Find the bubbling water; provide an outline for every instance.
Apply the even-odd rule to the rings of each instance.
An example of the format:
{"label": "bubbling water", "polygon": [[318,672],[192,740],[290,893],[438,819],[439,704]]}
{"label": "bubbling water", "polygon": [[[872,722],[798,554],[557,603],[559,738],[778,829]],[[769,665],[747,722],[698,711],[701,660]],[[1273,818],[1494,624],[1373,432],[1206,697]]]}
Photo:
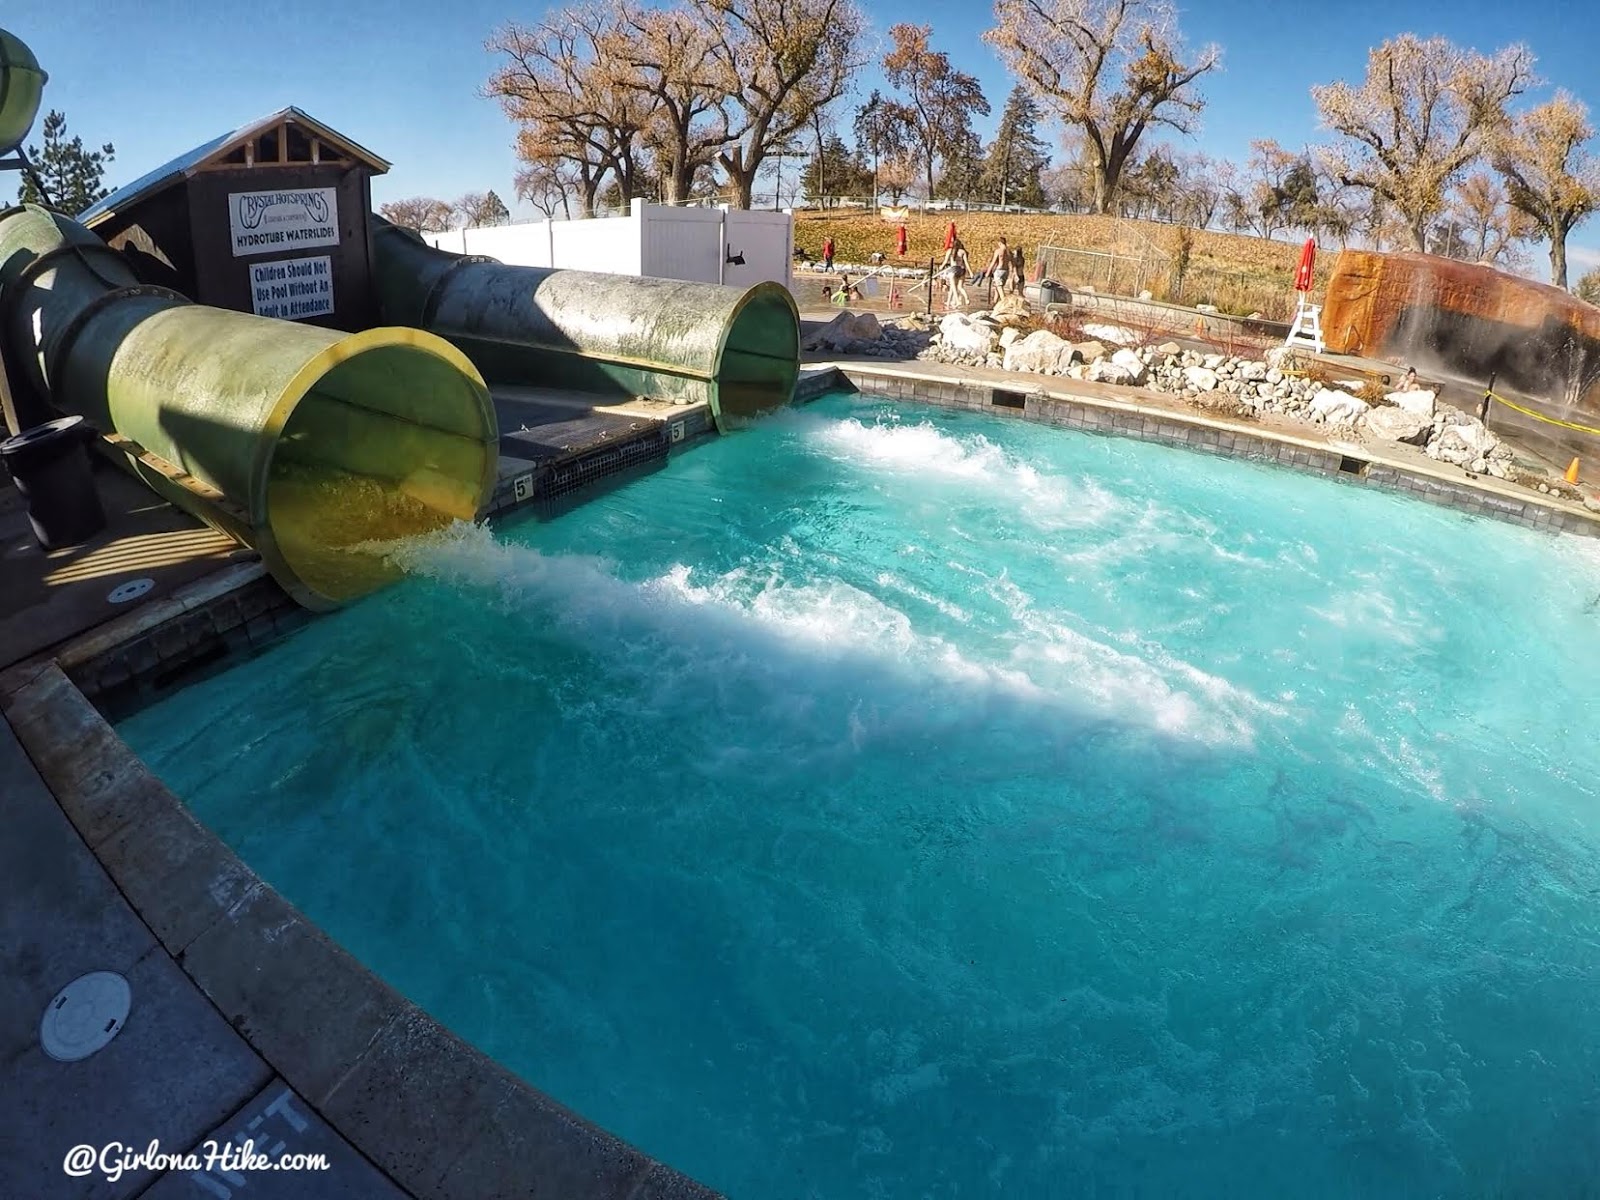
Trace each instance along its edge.
{"label": "bubbling water", "polygon": [[403,582],[124,722],[122,733],[256,869],[391,983],[556,1099],[734,1197],[952,1194],[1361,1195],[1575,1194],[1595,1178],[1600,1034],[1587,1016],[1600,968],[1596,713],[1598,556],[1592,547],[1275,469],[961,414],[922,415],[838,396],[711,444],[549,523],[443,527],[384,548]]}

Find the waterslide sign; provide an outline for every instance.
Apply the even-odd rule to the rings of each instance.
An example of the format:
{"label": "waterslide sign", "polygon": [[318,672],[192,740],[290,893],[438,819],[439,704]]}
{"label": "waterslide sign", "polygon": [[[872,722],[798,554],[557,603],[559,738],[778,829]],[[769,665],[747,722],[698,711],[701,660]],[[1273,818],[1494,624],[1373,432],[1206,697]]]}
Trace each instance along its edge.
{"label": "waterslide sign", "polygon": [[283,251],[339,244],[336,188],[315,188],[294,190],[230,193],[229,206],[233,256],[238,257],[273,251]]}
{"label": "waterslide sign", "polygon": [[253,310],[256,315],[293,320],[333,314],[334,306],[330,256],[323,256],[255,263],[249,266]]}

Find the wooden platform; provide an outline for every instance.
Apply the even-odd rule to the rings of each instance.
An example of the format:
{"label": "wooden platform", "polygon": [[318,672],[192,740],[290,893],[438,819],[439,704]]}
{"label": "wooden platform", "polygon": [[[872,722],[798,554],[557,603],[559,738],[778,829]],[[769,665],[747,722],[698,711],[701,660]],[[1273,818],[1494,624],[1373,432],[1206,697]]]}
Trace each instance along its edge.
{"label": "wooden platform", "polygon": [[[253,558],[255,554],[158,497],[141,482],[95,456],[95,482],[107,519],[107,528],[83,545],[46,553],[35,540],[21,498],[7,476],[0,472],[0,667],[4,667],[127,612],[139,604],[164,597],[179,586],[217,570],[229,562]],[[152,580],[152,588],[133,601],[117,605],[108,598],[117,585],[140,579]]]}
{"label": "wooden platform", "polygon": [[631,474],[663,465],[672,446],[710,432],[713,426],[707,405],[674,405],[644,399],[612,404],[608,399],[570,390],[496,386],[492,390],[500,432],[499,482],[485,513],[500,514],[528,505],[556,502],[608,477]]}

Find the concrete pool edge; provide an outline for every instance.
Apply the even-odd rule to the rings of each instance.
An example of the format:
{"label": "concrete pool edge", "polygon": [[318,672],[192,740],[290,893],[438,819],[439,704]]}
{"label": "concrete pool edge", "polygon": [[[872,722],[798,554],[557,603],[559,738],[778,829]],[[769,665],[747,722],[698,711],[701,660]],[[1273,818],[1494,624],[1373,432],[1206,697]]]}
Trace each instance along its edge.
{"label": "concrete pool edge", "polygon": [[981,373],[975,368],[930,369],[943,364],[908,366],[847,360],[807,363],[810,372],[795,393],[797,402],[843,387],[876,397],[993,414],[1087,432],[1127,437],[1201,452],[1268,462],[1393,491],[1440,505],[1541,530],[1600,538],[1600,516],[1577,505],[1466,472],[1417,453],[1422,462],[1410,461],[1396,449],[1321,435],[1312,429],[1291,433],[1257,424],[1202,415],[1189,410],[1125,399],[1114,386],[1077,383],[1067,386],[1057,378],[1006,372]]}
{"label": "concrete pool edge", "polygon": [[[538,1194],[584,1197],[711,1199],[715,1193],[625,1143],[557,1103],[456,1036],[379,979],[262,880],[150,772],[67,675],[69,666],[97,661],[117,648],[117,630],[90,633],[54,657],[31,660],[0,673],[0,712],[63,813],[159,944],[228,1024],[333,1130],[407,1192],[424,1200]],[[200,582],[183,608],[178,598],[126,622],[120,635],[137,637],[193,614],[208,601],[226,601],[261,576],[245,569]]]}

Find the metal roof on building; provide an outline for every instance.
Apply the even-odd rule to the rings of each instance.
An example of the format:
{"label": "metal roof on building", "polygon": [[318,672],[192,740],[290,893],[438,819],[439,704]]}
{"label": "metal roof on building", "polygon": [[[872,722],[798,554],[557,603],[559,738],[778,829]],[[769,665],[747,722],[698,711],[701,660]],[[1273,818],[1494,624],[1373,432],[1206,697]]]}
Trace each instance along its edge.
{"label": "metal roof on building", "polygon": [[[291,106],[256,120],[194,148],[118,189],[80,214],[77,220],[90,227],[189,176],[213,159],[224,157],[237,146],[271,130],[274,126],[287,122],[300,126],[311,136],[341,148],[380,174],[387,172],[391,164],[296,107]],[[271,167],[272,163],[261,163],[261,167]]]}

